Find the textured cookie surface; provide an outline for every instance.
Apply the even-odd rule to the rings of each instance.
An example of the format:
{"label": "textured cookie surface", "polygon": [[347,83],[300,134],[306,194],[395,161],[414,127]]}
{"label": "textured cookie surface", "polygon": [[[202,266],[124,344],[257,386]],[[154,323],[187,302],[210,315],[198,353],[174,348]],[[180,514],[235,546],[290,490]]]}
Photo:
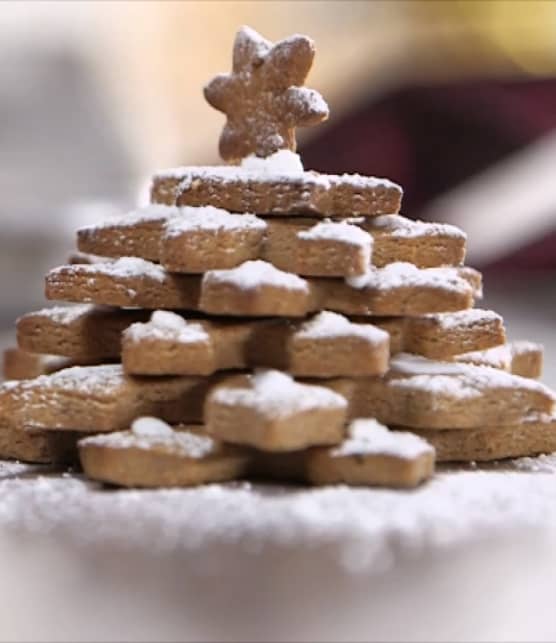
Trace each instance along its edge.
{"label": "textured cookie surface", "polygon": [[202,421],[202,405],[206,390],[211,384],[210,380],[191,377],[161,378],[151,379],[126,377],[120,364],[103,366],[75,367],[33,379],[0,386],[0,407],[2,415],[10,425],[45,429],[76,430],[84,432],[114,431],[129,427],[132,421],[140,415],[157,415],[169,422],[176,423],[185,421],[198,422]]}
{"label": "textured cookie surface", "polygon": [[285,374],[278,371],[263,371],[251,376],[241,376],[226,380],[209,394],[205,407],[206,431],[222,441],[258,448],[264,451],[291,451],[315,445],[338,444],[343,438],[347,407],[346,398],[324,387],[297,383]]}
{"label": "textured cookie surface", "polygon": [[408,263],[393,263],[381,269],[372,269],[362,278],[356,277],[346,279],[302,278],[292,273],[282,271],[263,261],[248,261],[233,269],[209,271],[202,276],[169,274],[159,265],[136,258],[123,258],[108,264],[62,266],[51,271],[46,277],[46,294],[49,299],[129,307],[200,310],[215,315],[272,316],[304,316],[309,312],[326,309],[346,314],[367,315],[416,315],[432,312],[459,310],[472,306],[475,290],[474,280],[459,268],[441,268],[419,269]]}
{"label": "textured cookie surface", "polygon": [[128,487],[143,487],[147,488],[192,486],[200,484],[238,479],[245,473],[249,459],[247,452],[235,447],[223,445],[192,427],[179,426],[176,430],[158,419],[147,417],[137,418],[130,430],[94,436],[79,441],[79,454],[83,469],[87,476],[95,480]]}
{"label": "textured cookie surface", "polygon": [[329,484],[370,485],[396,487],[415,487],[433,475],[435,456],[434,448],[423,439],[411,433],[394,432],[372,419],[360,419],[352,422],[347,429],[347,437],[340,445],[330,448],[316,448],[309,451],[305,463],[305,475],[310,482],[317,484]]}
{"label": "textured cookie surface", "polygon": [[134,324],[124,332],[122,344],[122,362],[127,373],[137,375],[205,375],[220,370],[260,367],[279,368],[292,374],[305,377],[366,376],[383,374],[388,369],[389,349],[389,334],[370,324],[354,324],[341,315],[325,311],[301,323],[283,319],[236,323],[219,321],[197,320],[187,321],[182,317],[168,311],[156,311],[149,322]]}
{"label": "textured cookie surface", "polygon": [[306,36],[295,35],[273,44],[245,25],[237,32],[233,49],[233,68],[230,74],[220,74],[204,87],[205,99],[216,109],[226,114],[227,120],[220,139],[219,148],[222,158],[231,161],[241,159],[251,154],[266,157],[282,149],[296,150],[295,127],[318,124],[328,117],[328,107],[320,94],[303,86],[312,65],[315,49],[313,41]]}
{"label": "textured cookie surface", "polygon": [[[235,214],[213,207],[167,207],[167,216],[158,216],[165,206],[155,206],[157,215],[153,216],[151,207],[131,213],[119,219],[78,230],[78,245],[83,252],[112,257],[133,256],[159,262],[171,272],[200,273],[208,270],[232,268],[250,259],[263,259],[282,269],[308,276],[344,277],[363,274],[371,264],[380,267],[393,262],[405,261],[423,268],[462,264],[465,252],[466,235],[453,226],[412,221],[398,215],[320,222],[316,219],[299,217],[262,219],[253,215]],[[82,261],[78,263],[100,263],[96,257],[94,262]]]}
{"label": "textured cookie surface", "polygon": [[452,430],[448,431],[432,430],[419,430],[419,434],[436,448],[437,462],[446,462],[453,461],[470,462],[475,461],[480,462],[519,457],[532,456],[556,452],[556,416],[542,415],[530,415],[522,422],[518,424],[493,427],[483,427],[471,430]]}

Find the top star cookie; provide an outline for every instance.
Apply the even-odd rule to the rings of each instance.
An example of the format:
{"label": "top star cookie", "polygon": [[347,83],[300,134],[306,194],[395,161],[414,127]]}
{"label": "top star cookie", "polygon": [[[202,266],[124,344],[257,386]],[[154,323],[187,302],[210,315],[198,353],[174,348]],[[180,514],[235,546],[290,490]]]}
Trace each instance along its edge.
{"label": "top star cookie", "polygon": [[296,150],[295,127],[316,124],[327,119],[329,112],[327,104],[318,92],[302,86],[312,65],[315,49],[313,41],[306,36],[295,35],[273,44],[248,27],[242,27],[236,35],[233,51],[233,66],[231,74],[218,74],[204,89],[204,96],[211,106],[226,114],[227,121],[220,138],[219,149],[223,160],[237,161],[251,154],[266,158],[280,149]]}

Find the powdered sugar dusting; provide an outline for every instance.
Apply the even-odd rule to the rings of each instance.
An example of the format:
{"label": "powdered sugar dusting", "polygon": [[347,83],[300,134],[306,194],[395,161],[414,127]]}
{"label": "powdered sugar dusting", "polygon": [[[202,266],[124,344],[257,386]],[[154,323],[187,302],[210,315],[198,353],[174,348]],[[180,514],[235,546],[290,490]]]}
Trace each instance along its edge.
{"label": "powdered sugar dusting", "polygon": [[180,208],[162,204],[150,204],[144,207],[134,210],[119,218],[112,218],[105,221],[81,228],[79,232],[90,232],[107,228],[120,227],[132,227],[142,223],[163,222],[179,213]]}
{"label": "powdered sugar dusting", "polygon": [[368,226],[370,229],[387,232],[393,237],[404,238],[415,238],[427,236],[440,236],[461,239],[465,240],[467,236],[465,232],[455,226],[447,224],[435,223],[409,219],[400,215],[391,214],[389,215],[381,215],[368,220]]}
{"label": "powdered sugar dusting", "polygon": [[472,292],[472,288],[467,281],[459,276],[457,268],[446,267],[442,268],[431,268],[421,269],[412,264],[405,262],[394,262],[382,268],[371,267],[363,276],[346,277],[346,283],[353,288],[393,289],[405,287],[418,288],[436,288],[464,293]]}
{"label": "powdered sugar dusting", "polygon": [[294,337],[300,339],[323,339],[333,337],[351,337],[355,336],[366,340],[374,345],[383,343],[389,341],[389,334],[381,329],[370,324],[357,324],[352,322],[342,315],[328,311],[322,311],[301,325],[300,329],[295,333]]}
{"label": "powdered sugar dusting", "polygon": [[374,419],[358,419],[351,422],[348,428],[348,437],[342,444],[329,451],[332,457],[345,457],[361,455],[379,456],[383,455],[396,457],[406,460],[412,460],[424,454],[434,452],[434,448],[422,438],[410,432],[391,431]]}
{"label": "powdered sugar dusting", "polygon": [[424,318],[429,319],[440,325],[444,329],[464,329],[471,326],[478,325],[489,325],[495,323],[503,324],[502,316],[495,312],[490,310],[476,309],[467,309],[462,311],[442,313],[437,313],[424,315]]}
{"label": "powdered sugar dusting", "polygon": [[485,350],[472,351],[458,355],[453,359],[458,362],[468,363],[488,366],[508,371],[511,369],[511,365],[513,352],[511,344],[505,344]]}
{"label": "powdered sugar dusting", "polygon": [[297,233],[298,238],[305,240],[314,240],[335,241],[357,246],[364,250],[365,256],[365,263],[370,265],[373,242],[372,236],[361,228],[344,222],[322,222],[315,225],[307,230],[302,230]]}
{"label": "powdered sugar dusting", "polygon": [[471,364],[440,362],[432,360],[416,355],[401,353],[391,359],[391,369],[393,373],[402,375],[402,378],[392,380],[391,385],[395,387],[408,388],[452,395],[459,397],[480,397],[486,389],[500,388],[525,390],[542,394],[556,401],[556,395],[544,385],[539,382],[490,367]]}
{"label": "powdered sugar dusting", "polygon": [[196,231],[266,230],[267,225],[263,220],[252,214],[233,214],[225,210],[211,206],[204,207],[186,207],[180,208],[179,214],[168,221],[165,227],[164,236],[168,238],[178,236],[185,232]]}
{"label": "powdered sugar dusting", "polygon": [[131,428],[131,431],[135,437],[165,437],[172,436],[174,432],[171,426],[165,422],[157,418],[145,416],[146,417],[140,417],[133,421]]}
{"label": "powdered sugar dusting", "polygon": [[179,315],[169,311],[155,311],[152,315],[150,321],[145,323],[137,323],[133,324],[124,331],[124,336],[128,339],[135,342],[139,342],[143,340],[152,340],[173,341],[181,343],[189,343],[206,342],[210,341],[210,336],[199,322],[189,322]]}
{"label": "powdered sugar dusting", "polygon": [[[208,436],[196,434],[189,431],[176,431],[166,425],[170,432],[164,432],[159,429],[150,432],[122,431],[88,437],[79,442],[80,446],[97,446],[122,450],[133,448],[147,450],[155,450],[161,447],[168,449],[177,455],[191,459],[199,460],[215,454],[219,448],[219,444]],[[150,422],[155,418],[148,418]]]}
{"label": "powdered sugar dusting", "polygon": [[316,409],[344,409],[348,404],[344,397],[324,387],[298,383],[285,373],[273,370],[261,370],[251,377],[249,387],[241,387],[233,385],[219,387],[210,396],[214,402],[228,406],[240,405],[255,409],[260,412],[278,418],[283,418],[295,414]]}
{"label": "powdered sugar dusting", "polygon": [[120,364],[85,366],[77,366],[65,369],[49,375],[42,375],[34,379],[19,382],[15,389],[24,396],[26,391],[33,390],[43,390],[61,389],[92,396],[101,395],[114,395],[119,387],[125,382],[125,375]]}
{"label": "powdered sugar dusting", "polygon": [[44,308],[35,312],[29,313],[21,318],[38,316],[45,317],[58,324],[67,325],[83,317],[87,317],[96,310],[100,308],[90,304],[77,304],[79,305],[58,306],[50,308]]}
{"label": "powdered sugar dusting", "polygon": [[309,291],[309,286],[307,281],[294,274],[282,271],[267,262],[259,260],[245,262],[236,268],[224,270],[213,270],[206,272],[203,278],[203,285],[207,283],[222,283],[231,284],[243,290],[252,290],[266,286],[271,286],[308,293]]}
{"label": "powdered sugar dusting", "polygon": [[538,351],[542,352],[544,349],[543,345],[538,343],[526,340],[518,340],[512,342],[509,345],[511,349],[512,356],[516,356]]}
{"label": "powdered sugar dusting", "polygon": [[250,155],[241,160],[241,168],[249,172],[278,175],[290,175],[303,174],[304,168],[300,156],[287,148],[276,152],[265,158],[262,158],[255,155]]}
{"label": "powdered sugar dusting", "polygon": [[115,261],[90,265],[86,264],[80,264],[58,267],[49,272],[49,276],[54,276],[61,272],[73,272],[77,274],[84,274],[93,276],[98,275],[104,275],[117,278],[148,278],[162,283],[167,277],[167,273],[161,266],[137,257],[123,257]]}

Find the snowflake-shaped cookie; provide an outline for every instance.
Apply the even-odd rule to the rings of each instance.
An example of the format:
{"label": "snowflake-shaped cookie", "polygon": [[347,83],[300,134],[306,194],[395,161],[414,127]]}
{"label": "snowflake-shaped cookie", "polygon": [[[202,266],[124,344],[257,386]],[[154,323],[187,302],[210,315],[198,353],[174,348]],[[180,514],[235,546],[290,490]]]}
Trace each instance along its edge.
{"label": "snowflake-shaped cookie", "polygon": [[249,27],[241,27],[236,36],[233,51],[233,68],[231,74],[218,74],[204,89],[205,98],[213,107],[227,115],[227,121],[220,139],[219,148],[222,158],[229,161],[236,161],[252,154],[262,157],[266,157],[281,149],[296,150],[295,127],[316,124],[326,119],[329,113],[327,104],[317,91],[301,87],[311,67],[315,51],[313,41],[306,36],[294,35],[273,45]]}

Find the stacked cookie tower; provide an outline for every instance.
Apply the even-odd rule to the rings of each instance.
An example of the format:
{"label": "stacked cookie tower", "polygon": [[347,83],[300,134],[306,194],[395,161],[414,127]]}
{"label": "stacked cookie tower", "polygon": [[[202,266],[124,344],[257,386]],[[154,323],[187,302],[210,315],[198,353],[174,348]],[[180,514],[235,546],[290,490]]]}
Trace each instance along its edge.
{"label": "stacked cookie tower", "polygon": [[208,102],[228,116],[219,147],[227,166],[177,168],[154,175],[151,205],[120,219],[78,231],[78,248],[84,255],[46,275],[47,298],[78,304],[30,313],[18,321],[19,350],[9,356],[8,373],[17,378],[45,368],[38,355],[51,354],[66,361],[47,367],[58,372],[4,385],[0,391],[1,454],[39,461],[68,458],[82,433],[99,434],[79,441],[81,461],[89,477],[125,485],[185,485],[254,475],[314,482],[414,486],[432,474],[435,449],[437,461],[487,460],[556,450],[555,396],[534,378],[540,374],[542,348],[528,342],[506,343],[503,319],[494,312],[472,308],[481,291],[481,274],[464,266],[465,234],[453,226],[412,221],[399,215],[402,189],[388,180],[354,175],[326,175],[305,171],[295,151],[295,127],[324,121],[329,111],[320,94],[302,86],[315,56],[312,41],[298,35],[273,45],[246,27],[235,38],[232,73],[218,76],[204,89]]}

